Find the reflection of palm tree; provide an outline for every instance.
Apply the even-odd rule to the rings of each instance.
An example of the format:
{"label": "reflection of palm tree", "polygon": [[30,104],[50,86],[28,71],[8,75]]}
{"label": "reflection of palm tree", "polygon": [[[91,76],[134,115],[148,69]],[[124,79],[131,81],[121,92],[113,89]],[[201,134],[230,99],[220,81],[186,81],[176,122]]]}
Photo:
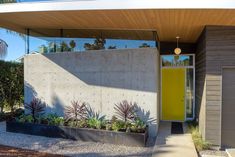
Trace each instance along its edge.
{"label": "reflection of palm tree", "polygon": [[6,42],[0,39],[0,59],[5,58],[5,57],[7,54],[7,50],[8,46]]}
{"label": "reflection of palm tree", "polygon": [[151,46],[146,43],[141,43],[143,44],[138,47],[141,48],[149,48]]}

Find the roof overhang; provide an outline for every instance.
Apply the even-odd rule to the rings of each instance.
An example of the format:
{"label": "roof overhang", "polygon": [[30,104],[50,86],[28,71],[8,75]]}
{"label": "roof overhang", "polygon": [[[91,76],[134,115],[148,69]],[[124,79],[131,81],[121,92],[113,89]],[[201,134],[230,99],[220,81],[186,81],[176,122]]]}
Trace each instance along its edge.
{"label": "roof overhang", "polygon": [[40,2],[8,4],[0,4],[0,27],[11,29],[20,32],[24,33],[26,28],[33,28],[72,29],[90,29],[121,30],[140,30],[157,31],[160,41],[175,41],[175,37],[179,34],[182,42],[195,42],[203,29],[207,25],[212,25],[235,26],[235,0],[180,0],[182,1],[168,0],[141,0],[84,0],[82,1],[50,2]]}

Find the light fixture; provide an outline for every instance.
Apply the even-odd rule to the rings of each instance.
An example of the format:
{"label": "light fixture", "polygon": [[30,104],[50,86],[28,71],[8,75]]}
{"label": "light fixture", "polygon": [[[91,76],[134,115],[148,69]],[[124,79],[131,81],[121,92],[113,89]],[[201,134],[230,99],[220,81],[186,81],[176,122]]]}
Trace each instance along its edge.
{"label": "light fixture", "polygon": [[177,46],[174,50],[174,52],[177,56],[178,55],[181,53],[181,50],[178,46],[178,42],[180,37],[178,36],[176,37],[177,41]]}

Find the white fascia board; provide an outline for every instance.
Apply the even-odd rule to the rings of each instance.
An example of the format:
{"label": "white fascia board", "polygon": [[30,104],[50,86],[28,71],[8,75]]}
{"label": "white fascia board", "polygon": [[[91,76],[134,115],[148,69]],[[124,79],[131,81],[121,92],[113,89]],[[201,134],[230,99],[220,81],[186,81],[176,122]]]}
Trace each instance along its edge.
{"label": "white fascia board", "polygon": [[58,1],[54,1],[46,2],[40,2],[20,3],[0,4],[0,13],[23,12],[29,12],[50,11],[63,11],[86,10],[112,10],[135,9],[235,9],[235,0],[85,0],[63,1]]}

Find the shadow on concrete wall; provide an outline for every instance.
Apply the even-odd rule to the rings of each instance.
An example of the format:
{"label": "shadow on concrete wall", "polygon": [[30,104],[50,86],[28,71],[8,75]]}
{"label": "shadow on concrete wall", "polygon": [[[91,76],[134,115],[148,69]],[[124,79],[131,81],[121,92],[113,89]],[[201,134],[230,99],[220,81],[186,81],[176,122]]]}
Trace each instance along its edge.
{"label": "shadow on concrete wall", "polygon": [[136,111],[139,118],[140,116],[141,120],[143,120],[147,125],[148,123],[149,128],[148,128],[150,133],[153,132],[155,132],[157,128],[157,119],[153,118],[154,117],[150,117],[150,113],[149,109],[148,111],[144,109],[137,105],[136,107]]}
{"label": "shadow on concrete wall", "polygon": [[156,124],[157,123],[157,119],[155,119],[151,117],[150,118],[150,113],[149,109],[148,111],[144,109],[139,106],[136,106],[137,115],[140,117],[141,117],[141,118],[144,122],[149,124],[150,125]]}
{"label": "shadow on concrete wall", "polygon": [[[59,97],[55,94],[53,94],[52,99],[52,103],[50,104],[46,104],[46,112],[49,113],[53,113],[51,114],[55,113],[60,116],[63,116],[64,114],[64,108],[65,104],[63,104]],[[30,103],[33,99],[34,98],[38,98],[43,101],[44,103],[44,99],[39,97],[38,96],[38,94],[32,85],[31,86],[28,82],[24,81],[24,91],[27,92],[27,97],[25,97],[25,103]]]}
{"label": "shadow on concrete wall", "polygon": [[[105,51],[94,51],[83,53],[70,52],[68,53],[46,54],[42,54],[45,58],[49,60],[77,78],[82,81],[89,85],[125,89],[140,91],[152,92],[156,93],[157,91],[156,82],[157,78],[156,69],[156,64],[157,59],[155,55],[156,50],[150,49],[144,49],[142,50],[109,50],[113,52]],[[131,51],[127,53],[126,51]],[[137,53],[136,51],[141,51]]]}

